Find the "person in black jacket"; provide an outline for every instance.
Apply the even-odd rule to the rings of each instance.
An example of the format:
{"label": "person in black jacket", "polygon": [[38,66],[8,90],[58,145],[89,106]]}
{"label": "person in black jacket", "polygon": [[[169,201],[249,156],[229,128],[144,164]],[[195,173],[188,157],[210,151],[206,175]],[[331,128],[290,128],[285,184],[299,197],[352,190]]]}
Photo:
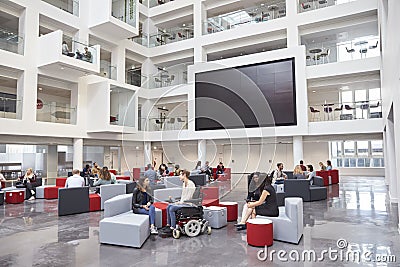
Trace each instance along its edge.
{"label": "person in black jacket", "polygon": [[153,199],[151,189],[149,185],[150,183],[149,179],[145,177],[141,177],[138,182],[136,187],[133,192],[132,201],[132,207],[133,213],[138,214],[144,214],[149,215],[150,219],[150,230],[151,234],[158,234],[157,228],[155,226],[155,208],[153,204]]}

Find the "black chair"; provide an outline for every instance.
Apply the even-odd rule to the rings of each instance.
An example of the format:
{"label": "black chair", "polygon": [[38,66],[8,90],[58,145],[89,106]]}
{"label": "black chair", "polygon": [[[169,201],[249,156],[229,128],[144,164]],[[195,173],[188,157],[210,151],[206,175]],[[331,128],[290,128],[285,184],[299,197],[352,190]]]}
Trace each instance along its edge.
{"label": "black chair", "polygon": [[89,212],[89,187],[77,187],[73,188],[60,188],[58,195],[58,214],[59,216],[75,214]]}
{"label": "black chair", "polygon": [[346,47],[346,51],[349,53],[352,53],[356,51],[352,48],[350,49],[349,49]]}
{"label": "black chair", "polygon": [[317,113],[320,114],[320,111],[315,109],[313,108],[315,107],[310,107],[310,111],[312,115],[312,120],[314,121],[315,120],[315,116]]}
{"label": "black chair", "polygon": [[376,41],[376,44],[372,46],[369,46],[369,49],[373,49],[377,48],[378,44],[378,41]]}
{"label": "black chair", "polygon": [[350,107],[350,105],[345,105],[345,109],[348,110],[353,110],[356,108]]}
{"label": "black chair", "polygon": [[136,188],[137,184],[136,182],[130,182],[132,183],[127,183],[126,186],[126,194],[134,193],[133,192],[135,188]]}
{"label": "black chair", "polygon": [[334,109],[334,111],[342,111],[343,109],[343,105],[341,105],[341,106]]}

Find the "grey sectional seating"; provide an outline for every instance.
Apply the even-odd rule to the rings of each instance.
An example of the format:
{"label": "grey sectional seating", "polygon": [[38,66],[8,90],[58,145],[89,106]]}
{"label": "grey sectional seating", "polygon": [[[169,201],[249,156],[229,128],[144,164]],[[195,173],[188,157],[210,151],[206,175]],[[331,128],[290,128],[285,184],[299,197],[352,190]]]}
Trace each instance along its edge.
{"label": "grey sectional seating", "polygon": [[294,179],[288,180],[288,179],[284,181],[285,198],[286,197],[301,197],[305,202],[323,200],[327,198],[327,191],[326,187],[316,186],[314,185],[310,186],[310,182],[308,180],[304,179],[300,179],[298,180]]}
{"label": "grey sectional seating", "polygon": [[102,219],[100,222],[100,230],[99,237],[100,243],[116,245],[132,247],[140,248],[150,235],[149,226],[149,216],[135,214],[130,211],[114,216]]}
{"label": "grey sectional seating", "polygon": [[89,212],[89,187],[78,187],[74,188],[60,188],[58,192],[58,215],[60,216],[81,213]]}
{"label": "grey sectional seating", "polygon": [[120,184],[125,184],[126,188],[126,192],[124,193],[128,194],[133,193],[133,191],[136,186],[136,182],[132,181],[124,180],[117,180],[117,183]]}
{"label": "grey sectional seating", "polygon": [[285,207],[279,207],[279,217],[269,217],[257,215],[256,218],[267,218],[273,222],[273,236],[274,240],[282,241],[291,243],[298,244],[303,234],[303,202],[301,198],[285,198]]}
{"label": "grey sectional seating", "polygon": [[[112,217],[123,213],[130,212],[132,213],[131,203],[132,199],[132,193],[130,194],[125,194],[117,196],[114,197],[104,202],[104,218]],[[156,207],[156,211],[155,226],[158,228],[162,227],[162,211]],[[143,215],[138,215],[141,216],[145,216]]]}
{"label": "grey sectional seating", "polygon": [[182,187],[182,180],[181,182],[179,176],[168,176],[170,177],[165,177],[164,179],[164,183],[166,187],[167,188]]}
{"label": "grey sectional seating", "polygon": [[182,191],[182,187],[178,188],[170,188],[160,189],[154,190],[154,201],[157,202],[168,201],[170,196],[175,199],[177,199],[181,197]]}
{"label": "grey sectional seating", "polygon": [[101,185],[100,187],[101,205],[101,210],[105,209],[104,208],[104,202],[109,199],[115,196],[125,194],[126,192],[126,185],[124,184],[120,184],[116,183],[118,184]]}
{"label": "grey sectional seating", "polygon": [[150,186],[153,191],[159,189],[165,189],[166,187],[166,185],[164,184],[154,184],[156,185],[152,185]]}

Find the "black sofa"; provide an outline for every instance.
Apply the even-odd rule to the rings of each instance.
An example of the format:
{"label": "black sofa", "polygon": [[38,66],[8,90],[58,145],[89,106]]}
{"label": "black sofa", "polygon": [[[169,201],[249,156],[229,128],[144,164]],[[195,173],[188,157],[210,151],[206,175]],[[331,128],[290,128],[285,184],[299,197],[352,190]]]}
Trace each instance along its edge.
{"label": "black sofa", "polygon": [[60,188],[58,195],[58,214],[59,216],[75,214],[89,212],[89,187],[78,187],[74,188]]}

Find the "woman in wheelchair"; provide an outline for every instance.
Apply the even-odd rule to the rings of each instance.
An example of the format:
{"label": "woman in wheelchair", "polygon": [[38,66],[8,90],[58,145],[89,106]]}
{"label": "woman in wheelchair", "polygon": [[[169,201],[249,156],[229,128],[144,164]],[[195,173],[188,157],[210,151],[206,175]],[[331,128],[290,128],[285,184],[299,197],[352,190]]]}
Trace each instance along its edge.
{"label": "woman in wheelchair", "polygon": [[[271,184],[272,180],[272,177],[270,177],[266,174],[260,174],[258,179],[259,189],[261,194],[258,200],[253,202],[246,202],[247,209],[246,213],[242,216],[241,221],[236,226],[237,230],[241,230],[246,229],[246,222],[250,216],[254,218],[258,215],[273,217],[279,216],[279,210],[277,204],[276,196],[276,192],[274,188]],[[251,189],[249,186],[249,192]]]}
{"label": "woman in wheelchair", "polygon": [[180,174],[180,179],[183,183],[182,188],[181,198],[180,201],[176,202],[173,204],[169,204],[167,207],[167,225],[165,229],[167,231],[171,231],[176,228],[176,211],[183,207],[188,206],[192,206],[189,204],[185,204],[185,201],[192,199],[193,194],[195,191],[195,185],[190,179],[189,181],[190,172],[186,170],[182,170]]}
{"label": "woman in wheelchair", "polygon": [[150,184],[149,179],[145,177],[141,177],[138,182],[136,187],[133,192],[132,199],[132,207],[133,213],[149,215],[150,219],[150,230],[151,234],[159,234],[155,226],[155,208],[152,204],[153,200],[151,189],[149,185]]}

